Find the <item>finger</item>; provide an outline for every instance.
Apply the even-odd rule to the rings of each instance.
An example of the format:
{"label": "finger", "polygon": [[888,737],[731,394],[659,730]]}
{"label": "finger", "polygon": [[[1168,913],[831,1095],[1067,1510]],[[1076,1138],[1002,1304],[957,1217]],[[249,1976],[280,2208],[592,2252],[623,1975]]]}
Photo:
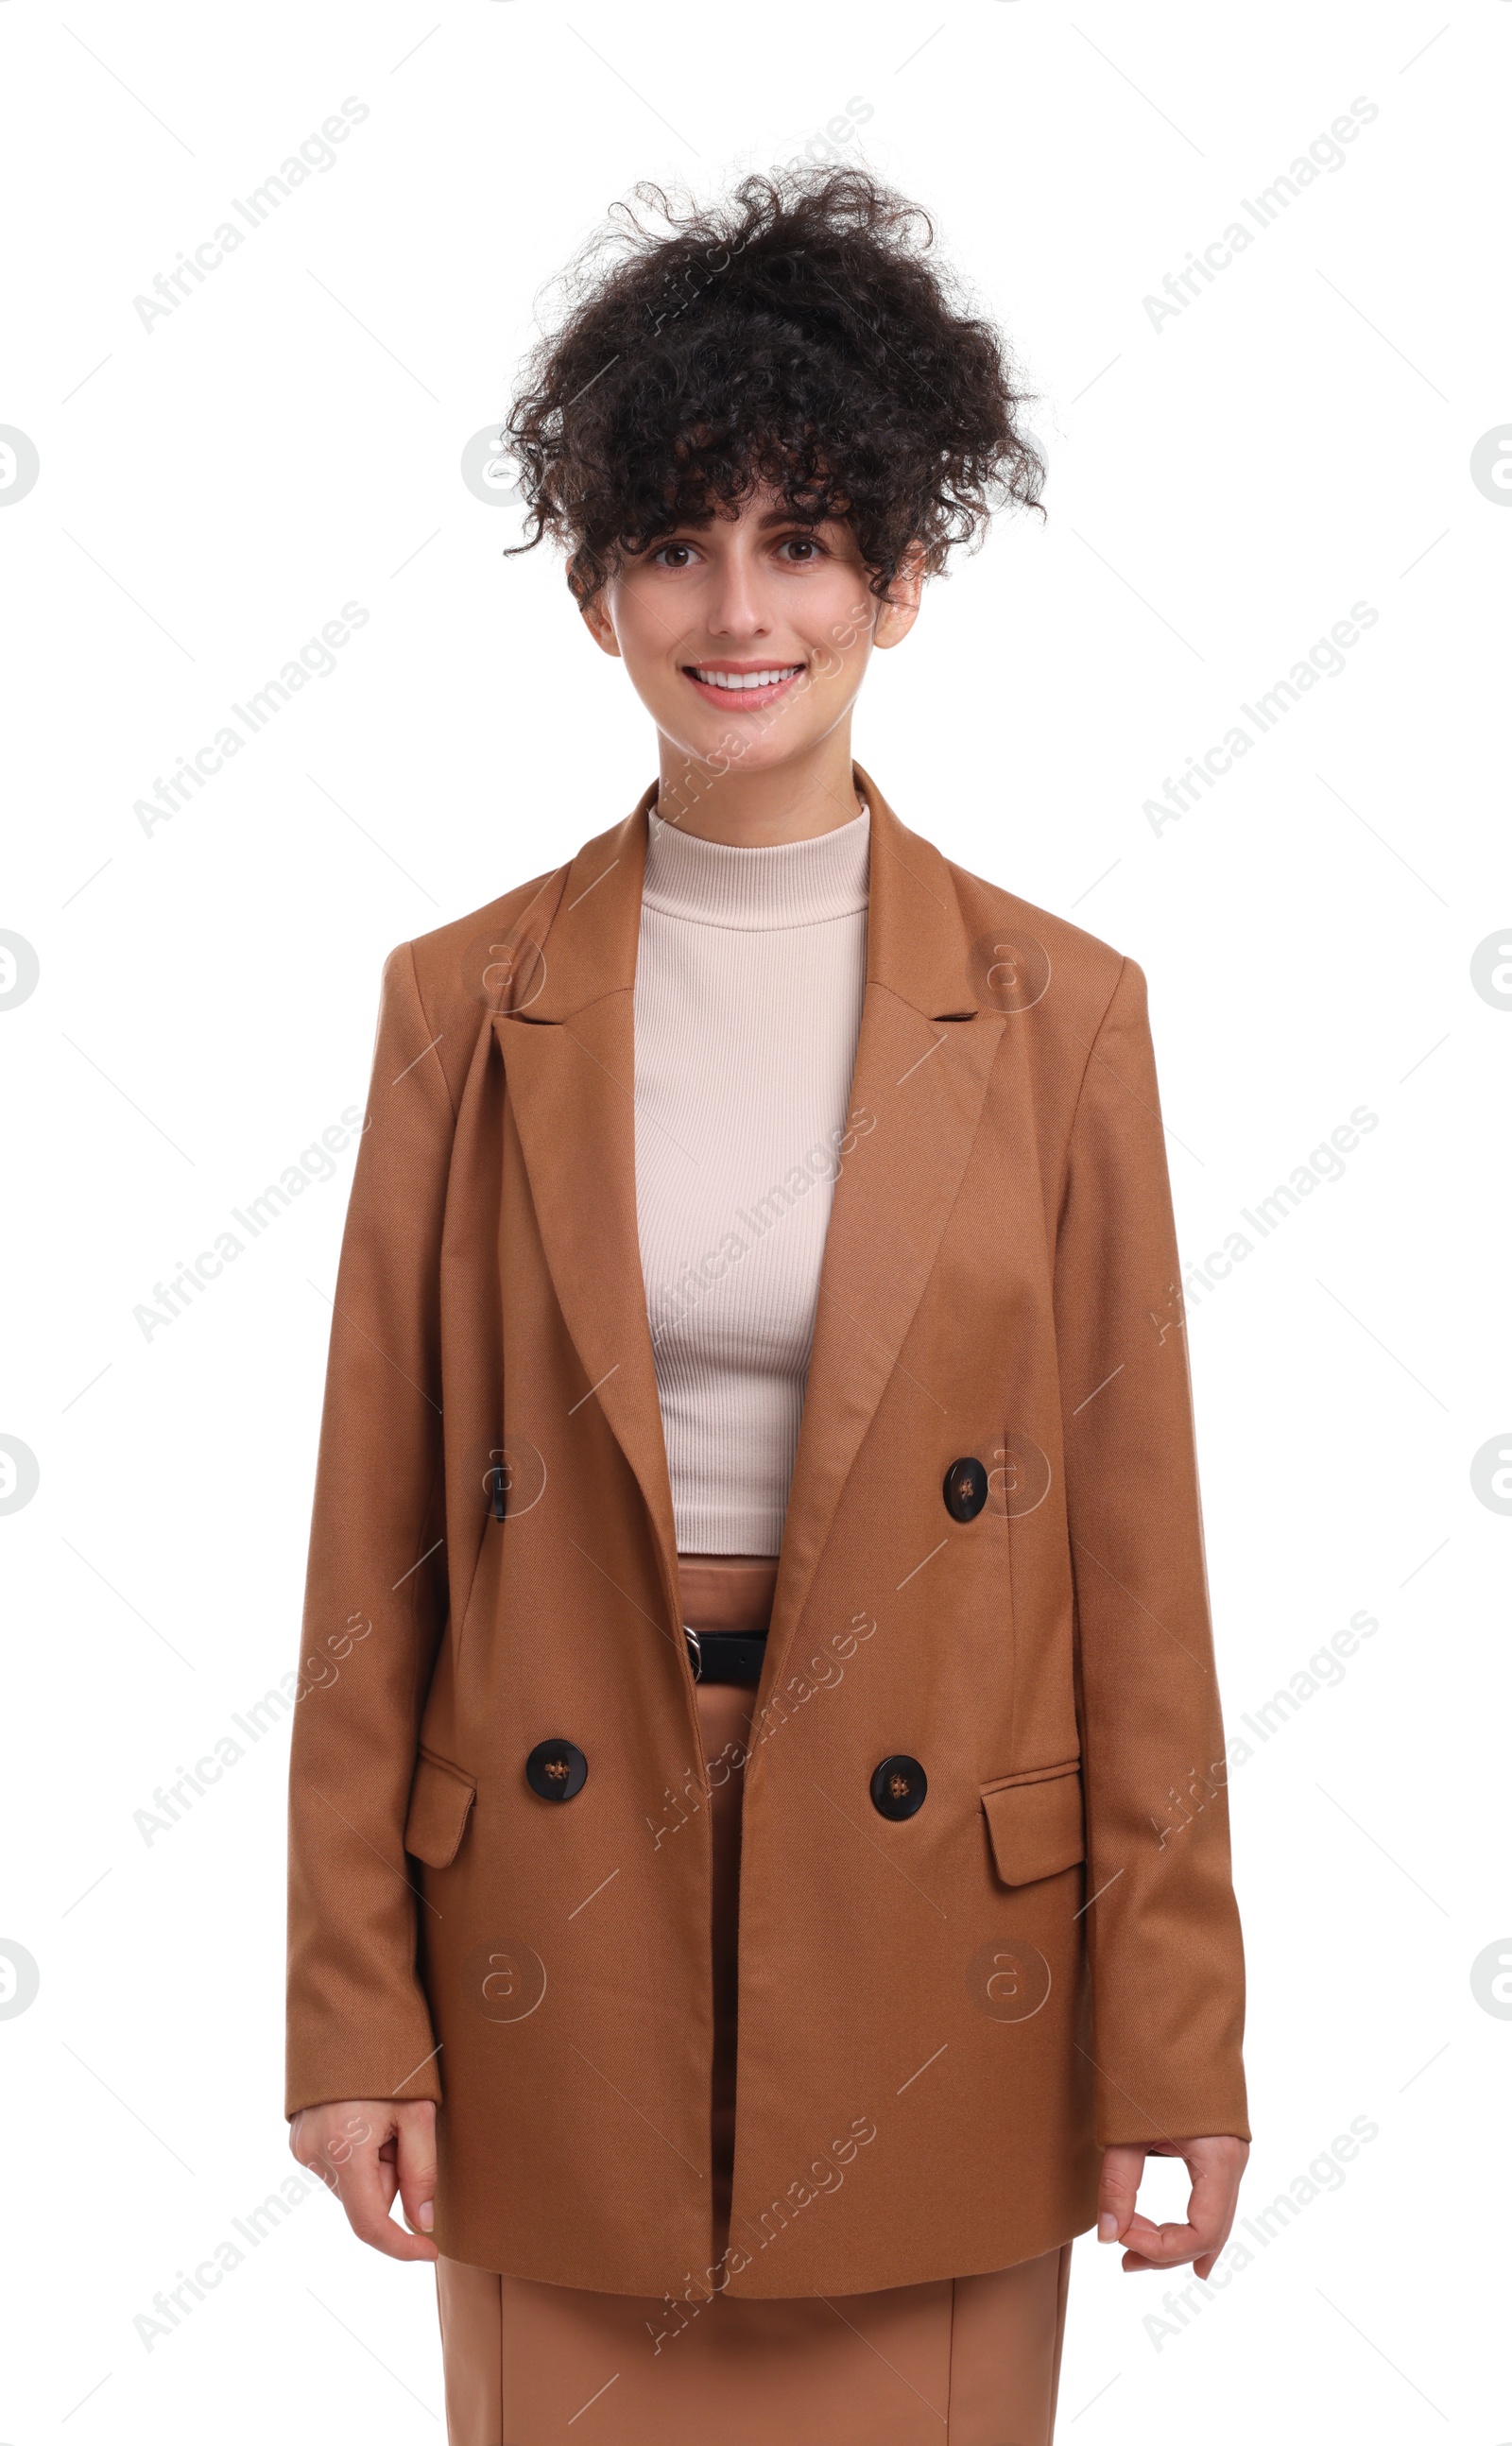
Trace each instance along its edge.
{"label": "finger", "polygon": [[1167,2269],[1188,2259],[1201,2245],[1201,2239],[1191,2227],[1182,2224],[1167,2224],[1156,2227],[1140,2216],[1122,2238],[1128,2248],[1124,2267],[1142,2267]]}
{"label": "finger", "polygon": [[1205,2282],[1222,2255],[1222,2248],[1183,2253],[1171,2260],[1164,2260],[1130,2251],[1127,2252],[1122,2262],[1125,2272],[1167,2272],[1189,2256],[1196,2276]]}
{"label": "finger", "polygon": [[339,2192],[349,2225],[359,2238],[383,2254],[402,2261],[436,2258],[436,2247],[424,2238],[406,2233],[388,2214],[397,2177],[389,2167],[385,2186],[376,2149],[370,2145],[355,2152],[340,2176]]}
{"label": "finger", "polygon": [[1143,2268],[1163,2270],[1190,2259],[1197,2276],[1205,2282],[1227,2242],[1227,2230],[1217,2239],[1192,2226],[1151,2229],[1140,2218],[1123,2238],[1129,2248],[1122,2267],[1129,2271]]}
{"label": "finger", "polygon": [[1198,2236],[1195,2256],[1216,2258],[1226,2241],[1235,2216],[1241,2167],[1236,2162],[1216,2162],[1209,2158],[1199,2158],[1192,2163],[1192,2181],[1187,2209],[1187,2221]]}
{"label": "finger", "polygon": [[1139,2184],[1144,2169],[1146,2152],[1141,2145],[1116,2144],[1104,2150],[1099,2188],[1097,2234],[1099,2241],[1111,2242],[1123,2236],[1133,2218]]}
{"label": "finger", "polygon": [[429,2102],[420,2102],[401,2114],[398,2136],[398,2184],[405,2218],[412,2230],[427,2236],[433,2227],[436,2176],[435,2109]]}

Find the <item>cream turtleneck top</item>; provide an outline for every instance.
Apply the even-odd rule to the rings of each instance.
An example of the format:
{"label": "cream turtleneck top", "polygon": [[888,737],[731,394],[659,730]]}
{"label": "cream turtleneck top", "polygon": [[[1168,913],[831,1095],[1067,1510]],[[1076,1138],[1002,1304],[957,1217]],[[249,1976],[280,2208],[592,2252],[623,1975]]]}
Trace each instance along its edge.
{"label": "cream turtleneck top", "polygon": [[704,841],[650,814],[634,1000],[636,1177],[640,1246],[680,1552],[777,1555],[803,1407],[823,1251],[847,1116],[865,986],[870,813],[809,840],[756,849]]}

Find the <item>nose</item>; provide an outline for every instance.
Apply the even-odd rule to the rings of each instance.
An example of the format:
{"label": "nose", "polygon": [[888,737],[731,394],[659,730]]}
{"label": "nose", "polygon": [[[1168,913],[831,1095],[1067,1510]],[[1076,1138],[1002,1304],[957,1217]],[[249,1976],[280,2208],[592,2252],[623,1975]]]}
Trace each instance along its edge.
{"label": "nose", "polygon": [[738,540],[733,539],[730,549],[715,562],[705,606],[707,633],[734,647],[756,641],[772,631],[772,617],[763,597],[759,564]]}

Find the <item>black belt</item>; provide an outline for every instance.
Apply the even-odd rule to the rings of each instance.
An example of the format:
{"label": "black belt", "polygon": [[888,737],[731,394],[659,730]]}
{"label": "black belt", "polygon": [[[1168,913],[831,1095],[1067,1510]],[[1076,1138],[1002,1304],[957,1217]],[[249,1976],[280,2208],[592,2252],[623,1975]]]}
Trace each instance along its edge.
{"label": "black belt", "polygon": [[696,1682],[755,1686],[760,1680],[768,1632],[699,1632],[684,1625],[684,1632]]}

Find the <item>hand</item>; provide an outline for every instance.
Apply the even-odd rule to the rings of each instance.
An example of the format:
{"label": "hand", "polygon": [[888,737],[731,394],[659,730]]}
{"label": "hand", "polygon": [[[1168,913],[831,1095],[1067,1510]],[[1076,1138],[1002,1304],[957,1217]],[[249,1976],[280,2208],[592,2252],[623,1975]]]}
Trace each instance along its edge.
{"label": "hand", "polygon": [[[359,2100],[325,2104],[302,2110],[291,2119],[290,2149],[299,2164],[317,2175],[339,2197],[354,2233],[372,2247],[399,2260],[435,2260],[439,2254],[430,2236],[436,2181],[435,2106],[430,2100],[407,2102]],[[404,2232],[389,2214],[397,2192],[410,2231]]]}
{"label": "hand", "polygon": [[[1248,2143],[1230,2135],[1148,2144],[1119,2144],[1105,2149],[1099,2195],[1098,2240],[1104,2242],[1120,2241],[1127,2247],[1121,2266],[1126,2272],[1167,2269],[1190,2260],[1197,2277],[1205,2280],[1226,2242],[1235,2216],[1239,2186],[1249,2154]],[[1147,2155],[1181,2156],[1192,2175],[1186,2223],[1157,2226],[1136,2212],[1136,2199]]]}

